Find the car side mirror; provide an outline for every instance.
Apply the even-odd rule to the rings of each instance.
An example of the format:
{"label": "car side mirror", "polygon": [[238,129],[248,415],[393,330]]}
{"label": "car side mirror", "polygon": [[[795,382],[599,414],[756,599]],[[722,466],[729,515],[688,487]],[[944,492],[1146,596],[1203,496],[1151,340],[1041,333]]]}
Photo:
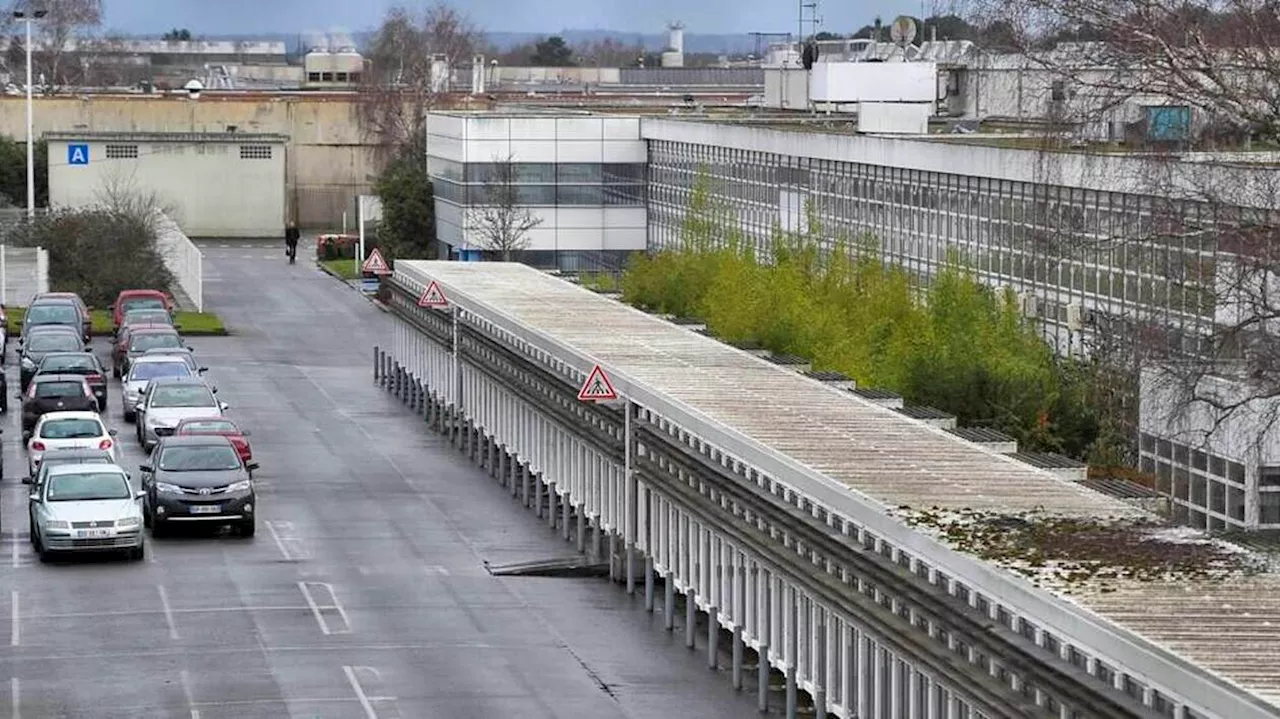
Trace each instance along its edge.
{"label": "car side mirror", "polygon": [[260,465],[257,461],[252,460],[246,463],[246,468],[250,471],[254,471],[258,469]]}
{"label": "car side mirror", "polygon": [[204,373],[210,370],[209,369],[208,367],[199,367],[197,370],[198,373]]}
{"label": "car side mirror", "polygon": [[38,493],[33,493],[29,495],[29,500],[35,503],[39,503],[42,501]]}
{"label": "car side mirror", "polygon": [[180,324],[175,323],[171,325],[175,330],[179,330],[182,329],[182,325]]}
{"label": "car side mirror", "polygon": [[140,472],[145,473],[153,473],[153,466],[149,464],[140,464],[138,468]]}
{"label": "car side mirror", "polygon": [[118,430],[113,428],[108,430],[108,434],[113,437],[118,435]]}
{"label": "car side mirror", "polygon": [[23,441],[26,442],[30,440],[33,434],[29,431],[23,431],[21,436]]}
{"label": "car side mirror", "polygon": [[140,490],[135,492],[134,493],[134,500],[142,499],[146,496],[147,492]]}
{"label": "car side mirror", "polygon": [[252,433],[248,430],[243,430],[240,435],[246,438],[250,437]]}
{"label": "car side mirror", "polygon": [[34,478],[30,476],[25,476],[21,478],[22,484],[29,485],[34,484]]}
{"label": "car side mirror", "polygon": [[219,405],[220,409],[224,411],[230,409],[230,405],[228,403],[224,402],[220,402]]}
{"label": "car side mirror", "polygon": [[213,394],[217,394],[218,393],[218,389],[215,385],[214,387],[211,387],[211,391]]}
{"label": "car side mirror", "polygon": [[85,346],[84,349],[85,352],[91,353],[94,351],[93,350],[92,346]]}

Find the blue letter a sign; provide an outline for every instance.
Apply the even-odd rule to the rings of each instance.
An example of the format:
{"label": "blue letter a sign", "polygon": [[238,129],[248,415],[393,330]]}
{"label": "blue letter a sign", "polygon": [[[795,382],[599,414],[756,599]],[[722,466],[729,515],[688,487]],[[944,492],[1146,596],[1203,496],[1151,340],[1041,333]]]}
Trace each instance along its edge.
{"label": "blue letter a sign", "polygon": [[67,161],[69,165],[89,165],[89,144],[68,144],[68,159]]}

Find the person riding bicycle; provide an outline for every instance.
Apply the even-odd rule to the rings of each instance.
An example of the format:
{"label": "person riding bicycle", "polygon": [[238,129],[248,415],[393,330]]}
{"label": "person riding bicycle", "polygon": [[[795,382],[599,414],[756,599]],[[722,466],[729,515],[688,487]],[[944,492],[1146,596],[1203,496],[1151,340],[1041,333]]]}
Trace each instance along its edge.
{"label": "person riding bicycle", "polygon": [[286,228],[285,233],[285,240],[287,248],[286,254],[291,263],[296,259],[296,254],[300,233],[298,229],[294,223],[290,222]]}

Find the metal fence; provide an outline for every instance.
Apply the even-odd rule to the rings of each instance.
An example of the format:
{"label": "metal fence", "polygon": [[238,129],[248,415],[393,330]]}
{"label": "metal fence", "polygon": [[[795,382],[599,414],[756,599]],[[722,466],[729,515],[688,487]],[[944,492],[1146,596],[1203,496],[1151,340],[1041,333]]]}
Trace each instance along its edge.
{"label": "metal fence", "polygon": [[203,254],[172,219],[160,213],[156,225],[156,237],[157,247],[167,267],[173,275],[181,292],[174,293],[180,305],[186,303],[198,311],[203,311]]}

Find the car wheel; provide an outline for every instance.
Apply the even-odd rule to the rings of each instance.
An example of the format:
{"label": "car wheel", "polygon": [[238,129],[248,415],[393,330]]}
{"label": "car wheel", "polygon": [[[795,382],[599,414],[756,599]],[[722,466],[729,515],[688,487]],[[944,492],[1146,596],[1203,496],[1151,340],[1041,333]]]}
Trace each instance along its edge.
{"label": "car wheel", "polygon": [[114,377],[118,379],[122,377],[122,375],[119,366],[113,364],[112,372]]}
{"label": "car wheel", "polygon": [[129,423],[133,423],[136,419],[136,414],[133,412],[124,411],[123,414],[123,418],[125,422]]}
{"label": "car wheel", "polygon": [[255,535],[256,527],[256,522],[254,519],[250,519],[239,522],[238,529],[242,537],[251,538]]}
{"label": "car wheel", "polygon": [[128,556],[131,561],[140,561],[145,559],[145,544],[141,544],[137,547],[129,550]]}
{"label": "car wheel", "polygon": [[143,514],[143,521],[144,527],[149,529],[153,527],[154,519],[152,511],[144,505]]}
{"label": "car wheel", "polygon": [[153,538],[158,538],[166,536],[168,532],[167,522],[154,517],[153,517],[150,525]]}

